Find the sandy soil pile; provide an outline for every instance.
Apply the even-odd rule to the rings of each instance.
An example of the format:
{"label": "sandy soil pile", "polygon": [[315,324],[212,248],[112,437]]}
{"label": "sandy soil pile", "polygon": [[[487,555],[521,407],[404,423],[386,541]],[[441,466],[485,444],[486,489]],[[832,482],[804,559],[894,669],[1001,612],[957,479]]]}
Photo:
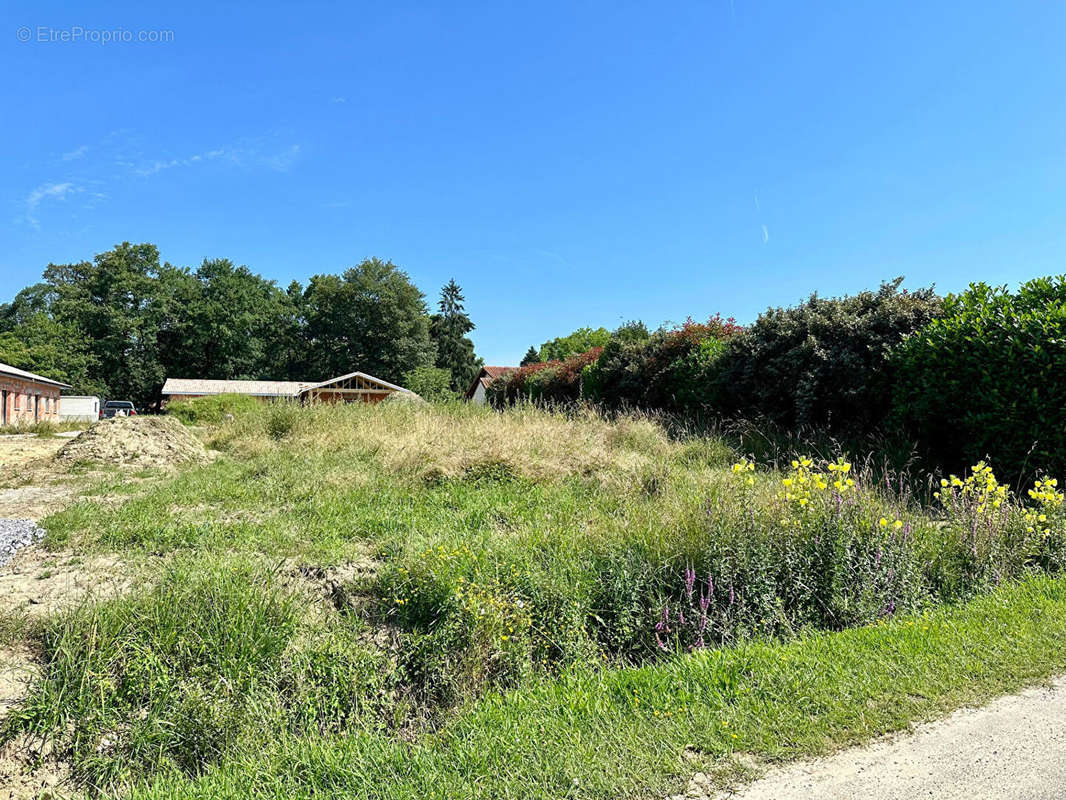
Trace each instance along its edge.
{"label": "sandy soil pile", "polygon": [[56,456],[60,463],[88,462],[149,467],[166,467],[191,462],[205,462],[210,458],[202,443],[174,417],[160,416],[156,417],[120,417],[100,421],[62,447]]}

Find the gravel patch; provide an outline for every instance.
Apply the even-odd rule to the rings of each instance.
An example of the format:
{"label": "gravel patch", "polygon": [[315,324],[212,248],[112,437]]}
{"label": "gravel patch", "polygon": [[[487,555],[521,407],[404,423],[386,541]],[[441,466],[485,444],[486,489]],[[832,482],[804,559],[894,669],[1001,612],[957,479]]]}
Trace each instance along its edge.
{"label": "gravel patch", "polygon": [[44,531],[31,519],[0,519],[0,566],[6,565],[19,549],[33,545],[43,537]]}

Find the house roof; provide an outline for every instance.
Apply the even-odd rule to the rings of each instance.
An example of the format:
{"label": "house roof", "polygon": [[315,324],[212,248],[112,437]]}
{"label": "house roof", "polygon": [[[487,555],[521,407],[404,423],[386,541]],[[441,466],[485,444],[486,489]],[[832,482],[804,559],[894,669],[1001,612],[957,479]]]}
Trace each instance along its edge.
{"label": "house roof", "polygon": [[267,397],[286,397],[295,398],[310,390],[326,388],[335,384],[355,379],[360,379],[379,385],[384,389],[392,390],[397,392],[410,393],[407,389],[359,371],[348,374],[317,382],[225,380],[167,378],[162,390],[163,396],[192,396],[225,394],[229,393]]}
{"label": "house roof", "polygon": [[305,386],[305,390],[324,388],[334,384],[358,378],[377,384],[385,388],[400,392],[411,393],[408,389],[364,373],[357,371],[333,378],[331,378],[316,384],[309,384]]}
{"label": "house roof", "polygon": [[230,393],[269,397],[296,397],[300,392],[314,384],[304,382],[195,379],[167,378],[161,393],[166,396],[197,395],[213,395]]}
{"label": "house roof", "polygon": [[65,383],[58,381],[24,370],[0,362],[0,374],[31,381],[42,383],[68,389],[72,387]]}
{"label": "house roof", "polygon": [[487,389],[489,384],[498,377],[505,375],[518,369],[518,367],[498,366],[483,366],[475,378],[466,392],[464,397],[469,398],[473,397],[479,383]]}

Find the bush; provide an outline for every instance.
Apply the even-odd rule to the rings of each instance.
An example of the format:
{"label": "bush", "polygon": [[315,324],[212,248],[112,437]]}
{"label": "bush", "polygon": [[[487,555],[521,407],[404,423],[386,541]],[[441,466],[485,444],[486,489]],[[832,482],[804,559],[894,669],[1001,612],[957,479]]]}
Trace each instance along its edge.
{"label": "bush", "polygon": [[452,400],[458,396],[451,388],[452,375],[450,371],[446,369],[433,367],[420,367],[406,373],[403,377],[403,386],[427,401],[434,402]]}
{"label": "bush", "polygon": [[237,394],[223,394],[172,401],[166,405],[166,412],[187,425],[219,424],[229,415],[234,416],[256,410],[260,407],[261,401],[255,397]]}
{"label": "bush", "polygon": [[676,329],[662,329],[644,340],[617,336],[609,342],[596,362],[585,370],[584,393],[590,399],[612,408],[625,406],[672,411],[695,411],[715,405],[715,374],[716,364],[724,349],[724,343],[743,330],[732,320],[716,315],[703,324],[690,319]]}
{"label": "bush", "polygon": [[894,419],[938,461],[951,469],[987,456],[1011,476],[1031,475],[1037,467],[1062,473],[1066,463],[1066,276],[1033,279],[1014,293],[976,283],[960,295],[947,297],[943,315],[906,340],[892,358],[897,378],[894,390]]}
{"label": "bush", "polygon": [[596,347],[588,351],[562,360],[530,364],[496,379],[490,384],[487,394],[490,402],[498,406],[526,399],[537,402],[558,403],[570,403],[578,401],[582,394],[582,380],[583,370],[600,356],[603,348]]}
{"label": "bush", "polygon": [[932,289],[900,291],[901,278],[882,285],[879,290],[841,298],[824,299],[814,295],[801,306],[768,310],[741,335],[732,339],[719,364],[717,397],[724,412],[749,417],[762,416],[784,427],[810,426],[825,427],[848,434],[864,434],[881,427],[890,411],[893,385],[891,351],[908,335],[918,330],[941,314],[941,300]]}

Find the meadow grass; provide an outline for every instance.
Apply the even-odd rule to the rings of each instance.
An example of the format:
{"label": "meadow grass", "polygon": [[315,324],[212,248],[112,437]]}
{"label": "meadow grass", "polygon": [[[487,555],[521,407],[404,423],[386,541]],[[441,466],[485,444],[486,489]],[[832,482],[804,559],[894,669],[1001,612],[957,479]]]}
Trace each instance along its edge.
{"label": "meadow grass", "polygon": [[162,774],[135,789],[135,798],[406,798],[581,798],[652,797],[680,789],[685,778],[697,770],[712,772],[723,783],[743,772],[751,756],[768,763],[821,753],[903,727],[949,709],[1044,679],[1066,665],[1066,581],[1035,578],[985,595],[963,607],[947,608],[866,628],[809,635],[788,643],[759,642],[684,656],[662,664],[640,668],[581,670],[502,695],[490,695],[465,707],[441,729],[410,742],[372,732],[323,737],[259,736],[198,778]]}
{"label": "meadow grass", "polygon": [[608,797],[661,788],[700,764],[729,771],[735,749],[777,758],[825,749],[1059,669],[1066,588],[1056,579],[1066,555],[1066,513],[1059,490],[1046,485],[1024,503],[983,468],[947,484],[933,506],[835,454],[816,461],[798,453],[779,470],[756,465],[715,437],[671,434],[654,418],[518,407],[503,413],[461,404],[388,403],[373,407],[249,406],[205,434],[220,456],[211,463],[125,485],[109,478],[82,501],[45,520],[48,546],[121,553],[136,562],[148,553],[168,555],[137,591],[47,620],[35,633],[45,666],[30,697],[6,724],[6,735],[48,738],[87,787],[133,787],[149,796],[327,796]]}

